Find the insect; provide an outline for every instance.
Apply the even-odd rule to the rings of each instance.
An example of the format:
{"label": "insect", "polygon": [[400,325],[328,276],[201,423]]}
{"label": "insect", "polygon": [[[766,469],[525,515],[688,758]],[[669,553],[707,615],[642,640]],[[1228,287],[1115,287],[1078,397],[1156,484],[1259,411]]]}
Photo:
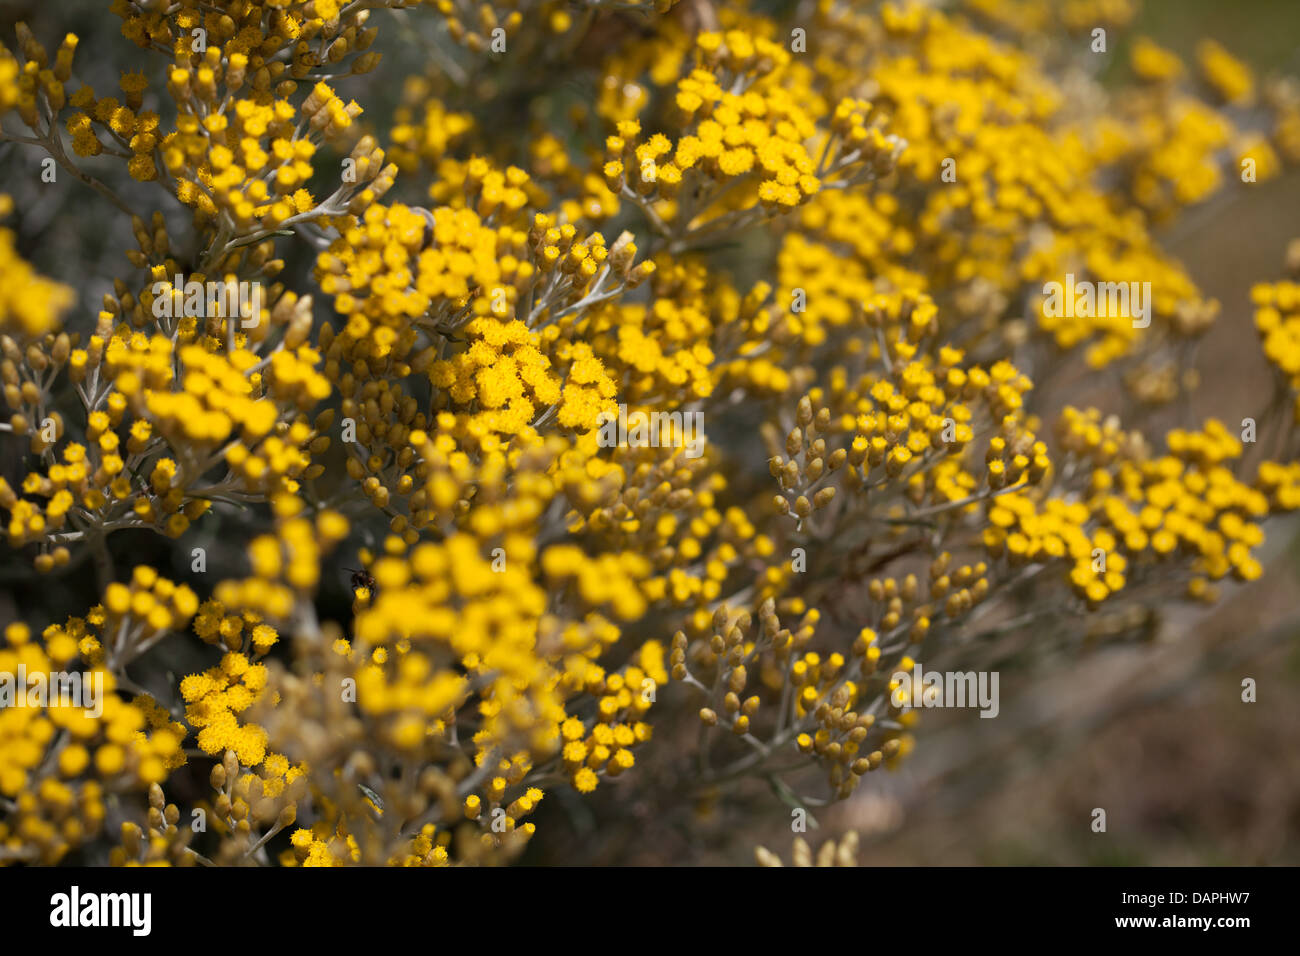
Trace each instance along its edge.
{"label": "insect", "polygon": [[358,589],[364,588],[368,590],[372,596],[376,593],[376,582],[372,575],[367,571],[363,569],[358,569],[344,568],[343,570],[351,572],[351,586],[354,591]]}

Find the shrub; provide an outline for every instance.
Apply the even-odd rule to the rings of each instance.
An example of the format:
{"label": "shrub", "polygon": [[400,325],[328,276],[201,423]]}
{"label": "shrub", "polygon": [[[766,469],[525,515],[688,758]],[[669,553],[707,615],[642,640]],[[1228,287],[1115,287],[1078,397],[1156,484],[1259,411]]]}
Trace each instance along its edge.
{"label": "shrub", "polygon": [[[1293,424],[1300,411],[1300,286],[1283,280],[1252,292],[1259,342],[1276,375],[1272,396],[1251,420],[1141,431],[1198,385],[1186,362],[1221,310],[1158,239],[1186,208],[1274,176],[1300,157],[1300,94],[1292,81],[1265,81],[1211,40],[1187,63],[1147,38],[1107,51],[1135,13],[1129,2],[810,3],[772,12],[763,3],[344,3],[331,0],[115,1],[88,19],[104,58],[131,67],[110,90],[76,80],[87,58],[76,35],[38,37],[22,24],[0,55],[0,114],[13,165],[0,247],[5,453],[19,464],[0,485],[12,569],[30,589],[90,562],[96,581],[83,607],[5,629],[0,674],[75,674],[104,692],[98,716],[63,701],[0,710],[0,860],[314,865],[506,862],[524,850],[543,799],[690,782],[662,798],[687,807],[725,799],[736,781],[763,779],[796,808],[841,798],[912,753],[921,712],[899,687],[922,659],[1016,628],[1067,651],[1098,634],[1140,630],[1151,605],[1215,600],[1222,581],[1258,579],[1264,525],[1300,502]],[[127,248],[95,318],[82,314],[79,263],[48,279],[23,257],[23,217],[52,189],[79,191],[81,225]],[[419,42],[426,71],[403,73],[402,31]]]}

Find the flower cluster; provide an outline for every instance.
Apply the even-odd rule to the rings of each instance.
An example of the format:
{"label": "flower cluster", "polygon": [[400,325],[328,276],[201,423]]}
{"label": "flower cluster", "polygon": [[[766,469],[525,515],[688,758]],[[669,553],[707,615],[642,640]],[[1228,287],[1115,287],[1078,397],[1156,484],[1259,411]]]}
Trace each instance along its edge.
{"label": "flower cluster", "polygon": [[[1274,284],[1259,284],[1250,291],[1255,310],[1255,324],[1264,354],[1291,393],[1300,393],[1300,284],[1292,282],[1282,282]],[[1300,424],[1300,394],[1296,394],[1294,408],[1295,421]]]}
{"label": "flower cluster", "polygon": [[[185,729],[164,721],[155,722],[147,709],[118,695],[113,673],[94,665],[76,669],[81,654],[76,639],[64,629],[51,628],[36,642],[26,624],[16,623],[6,628],[0,652],[0,669],[11,681],[16,674],[28,674],[28,684],[10,689],[25,699],[7,700],[0,712],[0,793],[9,809],[0,823],[0,861],[53,864],[101,834],[107,818],[107,802],[113,794],[141,792],[166,780],[169,769],[185,761],[181,749]],[[54,698],[54,683],[69,673],[77,678],[76,686],[91,690],[77,699]],[[44,688],[45,701],[31,699],[38,685]],[[87,696],[104,695],[86,708]]]}

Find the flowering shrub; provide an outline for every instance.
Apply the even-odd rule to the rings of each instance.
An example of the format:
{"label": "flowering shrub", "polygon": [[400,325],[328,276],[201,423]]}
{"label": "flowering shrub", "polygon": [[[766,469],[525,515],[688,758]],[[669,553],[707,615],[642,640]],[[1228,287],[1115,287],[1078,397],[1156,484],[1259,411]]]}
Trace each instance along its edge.
{"label": "flowering shrub", "polygon": [[[1143,426],[1198,385],[1187,361],[1206,329],[1247,307],[1208,298],[1158,237],[1189,206],[1269,178],[1300,158],[1300,86],[1261,78],[1211,40],[1189,61],[1138,37],[1106,86],[1089,76],[1134,17],[1133,2],[1014,0],[803,4],[782,14],[763,4],[278,0],[112,0],[97,56],[125,66],[115,90],[82,83],[79,35],[37,36],[23,24],[0,54],[0,139],[12,144],[0,244],[0,335],[8,563],[33,588],[91,563],[96,592],[70,616],[8,624],[0,650],[0,674],[74,673],[105,690],[99,715],[13,687],[0,716],[0,861],[320,865],[506,862],[523,852],[546,800],[591,801],[604,788],[655,789],[653,766],[672,766],[684,805],[714,805],[745,779],[765,780],[796,809],[846,797],[925,743],[898,677],[943,648],[1053,619],[1035,639],[1069,648],[1156,601],[1214,602],[1223,581],[1258,579],[1265,524],[1300,505],[1300,284],[1260,283],[1249,303],[1276,388],[1255,419]],[[73,265],[53,279],[24,259],[23,216],[48,190],[77,190],[88,227],[132,236],[93,317]],[[1118,382],[1123,418],[1073,397],[1057,384]],[[424,44],[427,75],[387,72],[398,35]],[[208,572],[218,532],[238,539],[239,564]],[[856,838],[818,856],[851,861]],[[708,440],[692,450],[683,439],[698,419]]]}

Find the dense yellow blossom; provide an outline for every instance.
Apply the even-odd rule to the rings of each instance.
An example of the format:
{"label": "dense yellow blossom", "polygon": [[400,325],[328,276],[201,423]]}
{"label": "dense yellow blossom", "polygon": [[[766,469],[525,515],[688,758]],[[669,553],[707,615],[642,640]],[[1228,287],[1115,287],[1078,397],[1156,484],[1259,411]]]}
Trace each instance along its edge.
{"label": "dense yellow blossom", "polygon": [[[103,680],[102,712],[46,705],[0,709],[0,862],[53,862],[98,841],[114,863],[444,866],[515,859],[558,803],[615,801],[662,778],[708,801],[749,775],[796,802],[792,772],[812,766],[821,797],[842,799],[925,744],[918,713],[896,701],[900,672],[992,629],[1056,614],[1063,643],[1103,616],[1167,600],[1213,601],[1222,587],[1261,578],[1269,519],[1300,508],[1300,284],[1260,283],[1249,299],[1275,393],[1254,419],[1151,424],[1196,385],[1191,351],[1214,322],[1234,321],[1247,302],[1218,303],[1163,245],[1164,228],[1192,207],[1272,179],[1300,158],[1300,91],[1263,78],[1212,39],[1187,59],[1137,34],[1106,84],[1062,64],[1086,51],[1093,28],[1127,31],[1136,0],[819,1],[790,17],[757,3],[252,0],[112,3],[116,87],[97,92],[81,80],[78,34],[41,40],[19,24],[16,51],[0,47],[2,137],[45,152],[64,187],[108,217],[114,269],[90,303],[28,262],[21,217],[0,232],[0,441],[14,466],[0,481],[10,562],[68,582],[83,560],[94,583],[84,615],[5,629],[0,669]],[[191,759],[207,774],[206,831],[187,830],[167,776]],[[420,75],[386,74],[396,11],[434,63]],[[377,70],[394,94],[369,101],[355,77]],[[1089,291],[1060,309],[1058,284]],[[4,217],[35,199],[0,197]],[[818,859],[852,857],[831,842]]]}

